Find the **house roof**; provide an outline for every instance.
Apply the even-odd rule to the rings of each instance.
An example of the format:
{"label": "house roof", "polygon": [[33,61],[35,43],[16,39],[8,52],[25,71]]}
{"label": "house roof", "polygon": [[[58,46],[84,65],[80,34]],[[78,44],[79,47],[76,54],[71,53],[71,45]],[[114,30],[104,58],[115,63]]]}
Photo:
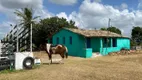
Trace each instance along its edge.
{"label": "house roof", "polygon": [[65,28],[65,29],[78,34],[82,35],[86,37],[121,37],[128,38],[130,37],[123,36],[119,34],[113,32],[101,30],[91,30],[79,29],[69,28]]}

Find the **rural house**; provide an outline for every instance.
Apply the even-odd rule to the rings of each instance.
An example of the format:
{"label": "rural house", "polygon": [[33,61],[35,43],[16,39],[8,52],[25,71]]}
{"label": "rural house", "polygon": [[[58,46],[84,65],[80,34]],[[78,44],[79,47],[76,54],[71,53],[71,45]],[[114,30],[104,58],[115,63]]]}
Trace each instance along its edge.
{"label": "rural house", "polygon": [[108,55],[108,53],[113,52],[119,51],[123,48],[128,49],[130,49],[130,39],[127,37],[125,37],[121,35],[108,31],[96,30],[87,30],[79,29],[67,28],[63,28],[52,37],[52,41],[49,41],[53,43],[51,44],[62,44],[66,46],[67,46],[68,50],[68,54],[72,56],[75,56],[88,58],[92,57],[92,54],[97,53],[99,53],[101,55]]}

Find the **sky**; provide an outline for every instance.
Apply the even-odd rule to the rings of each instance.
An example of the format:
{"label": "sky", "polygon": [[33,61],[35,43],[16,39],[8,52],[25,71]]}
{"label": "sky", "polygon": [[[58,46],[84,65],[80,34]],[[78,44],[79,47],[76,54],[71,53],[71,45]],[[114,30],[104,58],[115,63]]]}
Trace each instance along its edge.
{"label": "sky", "polygon": [[115,26],[115,27],[119,28],[124,36],[131,36],[131,31],[134,25],[135,26],[142,26],[142,0],[0,0],[0,39],[1,39],[13,28],[9,25],[12,24],[18,24],[20,20],[19,19],[14,13],[15,10],[18,10],[26,7],[33,8],[34,12],[34,16],[40,16],[40,20],[41,19],[47,18],[55,16],[62,17],[66,18],[68,21],[71,20],[75,21],[75,25],[82,29],[99,29],[102,27],[108,27],[108,23],[109,17],[111,20],[111,26]]}

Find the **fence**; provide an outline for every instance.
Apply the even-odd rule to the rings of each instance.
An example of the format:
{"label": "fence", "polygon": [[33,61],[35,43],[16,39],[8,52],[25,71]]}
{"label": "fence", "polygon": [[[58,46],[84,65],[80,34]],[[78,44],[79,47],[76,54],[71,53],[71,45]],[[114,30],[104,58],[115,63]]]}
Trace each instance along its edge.
{"label": "fence", "polygon": [[1,41],[1,43],[3,43],[2,47],[2,51],[3,55],[5,53],[9,53],[6,51],[10,51],[15,52],[17,50],[21,52],[26,51],[30,51],[30,28],[26,27],[15,26],[6,36],[7,37],[4,37]]}

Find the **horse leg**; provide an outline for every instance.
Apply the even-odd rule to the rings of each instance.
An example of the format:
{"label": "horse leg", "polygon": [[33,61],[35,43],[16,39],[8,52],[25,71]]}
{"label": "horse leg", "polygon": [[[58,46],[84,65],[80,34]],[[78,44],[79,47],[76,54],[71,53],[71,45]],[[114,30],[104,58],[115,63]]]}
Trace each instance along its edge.
{"label": "horse leg", "polygon": [[51,55],[47,55],[49,56],[49,60],[48,64],[50,65],[51,64],[50,60],[51,62]]}
{"label": "horse leg", "polygon": [[50,57],[51,57],[51,65],[52,63],[52,53]]}
{"label": "horse leg", "polygon": [[61,63],[64,64],[64,55],[62,54],[59,55],[63,58],[62,59],[60,62],[61,65]]}

